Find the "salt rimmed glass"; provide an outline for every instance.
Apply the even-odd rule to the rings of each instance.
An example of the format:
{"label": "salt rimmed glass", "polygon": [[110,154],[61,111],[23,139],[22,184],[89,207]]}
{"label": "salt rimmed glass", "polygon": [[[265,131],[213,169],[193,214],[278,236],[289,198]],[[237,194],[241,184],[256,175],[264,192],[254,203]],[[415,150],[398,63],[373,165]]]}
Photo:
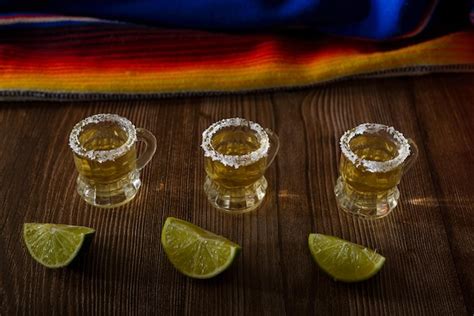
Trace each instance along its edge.
{"label": "salt rimmed glass", "polygon": [[218,209],[233,213],[242,213],[254,210],[261,204],[266,194],[268,184],[264,176],[266,170],[274,160],[279,149],[279,140],[276,134],[269,129],[265,129],[257,123],[240,118],[230,118],[216,122],[203,132],[201,148],[204,150],[206,178],[204,189],[211,204]]}
{"label": "salt rimmed glass", "polygon": [[[95,206],[108,208],[122,205],[133,199],[141,185],[140,170],[148,164],[156,150],[156,138],[147,130],[135,127],[128,119],[115,114],[97,114],[84,119],[76,124],[70,133],[69,145],[72,150],[76,167],[79,173],[77,180],[77,192],[86,202]],[[145,142],[146,148],[137,159],[136,141]]]}
{"label": "salt rimmed glass", "polygon": [[373,123],[364,123],[344,133],[340,140],[341,156],[339,170],[340,175],[335,188],[336,199],[340,208],[347,213],[369,219],[376,219],[388,215],[398,204],[399,195],[398,185],[403,175],[417,158],[418,152],[416,144],[410,139],[405,138],[403,134],[391,127],[385,125]]}

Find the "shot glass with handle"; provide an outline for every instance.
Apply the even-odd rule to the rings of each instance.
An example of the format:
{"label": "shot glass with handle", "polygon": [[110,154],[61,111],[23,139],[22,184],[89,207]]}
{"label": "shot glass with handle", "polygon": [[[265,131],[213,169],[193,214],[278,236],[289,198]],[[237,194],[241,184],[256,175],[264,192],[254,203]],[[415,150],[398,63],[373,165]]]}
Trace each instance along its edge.
{"label": "shot glass with handle", "polygon": [[[77,192],[87,203],[99,207],[110,208],[122,205],[132,200],[135,196],[142,183],[140,179],[140,170],[150,162],[156,150],[156,139],[152,133],[142,128],[137,128],[127,119],[115,114],[97,114],[84,119],[75,125],[70,134],[69,141],[70,148],[72,149],[75,165],[79,174],[77,178]],[[139,141],[145,143],[146,149],[137,157],[136,145]]]}
{"label": "shot glass with handle", "polygon": [[339,167],[339,176],[335,189],[336,200],[340,209],[350,214],[369,219],[376,219],[386,216],[397,206],[400,194],[397,186],[405,172],[412,166],[418,155],[418,149],[413,140],[405,138],[403,134],[391,127],[385,125],[373,123],[364,123],[344,133],[340,140],[341,156]]}
{"label": "shot glass with handle", "polygon": [[218,209],[231,213],[242,213],[254,210],[261,204],[265,197],[268,185],[264,173],[274,160],[279,150],[279,140],[277,135],[269,129],[265,129],[255,122],[240,118],[230,118],[216,122],[203,132],[202,148],[204,152],[206,177],[204,188],[210,203]]}

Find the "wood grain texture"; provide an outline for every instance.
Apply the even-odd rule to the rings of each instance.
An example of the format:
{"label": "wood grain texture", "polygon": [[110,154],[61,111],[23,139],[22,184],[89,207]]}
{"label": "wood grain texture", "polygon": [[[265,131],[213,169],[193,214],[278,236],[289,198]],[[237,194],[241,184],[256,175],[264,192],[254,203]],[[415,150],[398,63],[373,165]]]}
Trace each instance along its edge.
{"label": "wood grain texture", "polygon": [[[242,95],[137,101],[70,103],[31,102],[0,104],[0,315],[93,315],[123,314],[128,315],[337,315],[344,314],[403,315],[472,315],[474,311],[474,185],[474,149],[473,75],[435,75],[423,77],[349,81],[300,91]],[[67,141],[69,132],[76,122],[89,115],[109,112],[120,114],[155,134],[158,141],[156,156],[142,172],[143,185],[134,201],[119,209],[103,210],[86,205],[75,192],[75,169]],[[392,125],[419,144],[420,154],[418,161],[402,180],[400,206],[386,219],[369,222],[352,218],[337,210],[333,191],[339,159],[338,138],[346,130],[366,120]],[[230,216],[215,210],[208,204],[202,188],[205,176],[200,145],[202,131],[214,121],[231,116],[246,117],[276,131],[281,141],[281,151],[266,175],[270,188],[264,204],[258,211],[242,216]],[[192,280],[178,273],[167,260],[160,243],[161,226],[168,215],[185,219],[239,243],[244,251],[229,270],[212,280]],[[330,234],[375,248],[388,258],[380,274],[365,282],[350,284],[335,282],[317,268],[310,256],[306,242],[309,232]],[[53,222],[94,227],[97,231],[93,244],[85,256],[72,266],[59,270],[48,270],[31,260],[20,238],[23,222]]]}

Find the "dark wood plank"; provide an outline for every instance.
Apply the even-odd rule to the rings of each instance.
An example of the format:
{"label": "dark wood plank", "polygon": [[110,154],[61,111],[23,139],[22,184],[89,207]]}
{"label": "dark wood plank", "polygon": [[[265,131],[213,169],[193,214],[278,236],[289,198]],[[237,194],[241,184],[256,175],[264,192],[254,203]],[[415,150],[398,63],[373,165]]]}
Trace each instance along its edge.
{"label": "dark wood plank", "polygon": [[[417,164],[404,178],[400,187],[402,193],[401,204],[390,217],[374,222],[356,220],[341,213],[336,210],[333,189],[337,175],[338,143],[339,137],[345,130],[364,122],[377,122],[393,126],[414,138],[417,143],[423,143],[416,135],[416,119],[410,120],[406,117],[413,117],[412,103],[409,97],[410,86],[405,88],[404,79],[394,79],[387,81],[347,85],[342,85],[329,91],[325,90],[316,91],[302,108],[308,139],[310,158],[309,178],[314,209],[315,228],[318,232],[336,235],[346,239],[378,249],[388,260],[383,272],[379,276],[367,282],[346,287],[320,276],[324,286],[318,287],[316,304],[326,297],[346,297],[345,310],[338,306],[336,312],[341,310],[345,313],[355,312],[362,314],[370,311],[377,314],[418,314],[422,312],[447,314],[463,312],[462,300],[452,301],[452,297],[456,297],[459,292],[458,283],[453,267],[442,263],[451,255],[440,215],[432,213],[430,208],[416,208],[406,204],[411,195],[417,195],[417,188],[424,188],[428,193],[433,191],[430,179],[424,176],[430,172],[426,167],[426,158],[421,154]],[[437,286],[443,286],[443,292],[438,298],[432,291]],[[418,236],[420,230],[430,234]],[[398,284],[388,288],[386,284]]]}
{"label": "dark wood plank", "polygon": [[[427,196],[411,201],[415,205],[424,205],[430,208],[438,208],[442,215],[446,232],[458,278],[462,288],[464,302],[467,306],[469,314],[474,314],[474,277],[473,273],[474,253],[474,219],[473,215],[474,195],[474,186],[471,181],[474,177],[474,137],[473,133],[474,121],[474,78],[465,79],[454,77],[448,82],[434,76],[423,81],[414,81],[414,101],[416,105],[416,113],[420,120],[420,127],[421,135],[425,142],[425,149],[428,159],[428,165],[434,185],[435,195]],[[429,89],[433,85],[439,89]]]}
{"label": "dark wood plank", "polygon": [[[473,313],[474,250],[473,187],[470,180],[474,174],[473,139],[471,132],[474,121],[472,109],[474,75],[439,75],[423,77],[350,81],[301,91],[212,97],[134,101],[81,103],[8,103],[0,106],[0,308],[0,314],[97,314],[230,315],[399,314],[432,314],[459,315]],[[156,156],[142,174],[144,185],[133,203],[114,210],[102,210],[86,205],[75,192],[75,171],[67,142],[68,134],[74,123],[89,115],[102,112],[113,112],[130,118],[135,124],[153,131],[159,141]],[[420,148],[420,159],[401,181],[401,205],[387,218],[373,222],[359,221],[337,211],[333,192],[339,156],[338,140],[343,131],[365,121],[373,121],[392,125],[416,141]],[[279,133],[282,146],[278,158],[266,174],[271,189],[263,207],[256,212],[242,216],[230,216],[215,210],[208,204],[202,188],[205,176],[200,145],[202,131],[215,120],[234,116],[242,116],[259,122]],[[177,272],[166,259],[160,243],[161,226],[168,215],[183,218],[231,239],[244,247],[241,255],[229,270],[214,279],[203,281],[188,279]],[[315,266],[306,247],[307,234],[314,231],[334,235],[375,248],[387,257],[387,262],[380,274],[362,284],[335,283]],[[76,224],[94,227],[98,231],[89,252],[77,264],[62,270],[47,270],[34,262],[26,252],[21,239],[22,223],[34,221]]]}

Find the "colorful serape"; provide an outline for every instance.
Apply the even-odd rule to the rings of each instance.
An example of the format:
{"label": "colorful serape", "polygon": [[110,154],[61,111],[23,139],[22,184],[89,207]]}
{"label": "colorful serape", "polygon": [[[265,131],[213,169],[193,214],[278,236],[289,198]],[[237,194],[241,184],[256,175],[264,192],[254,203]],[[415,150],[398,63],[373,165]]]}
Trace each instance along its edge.
{"label": "colorful serape", "polygon": [[[77,17],[23,15],[9,17],[10,23],[0,18],[0,55],[0,99],[90,99],[224,93],[264,90],[309,86],[346,78],[443,72],[474,71],[474,30],[467,30],[420,42],[370,42],[318,35],[296,37],[294,33],[286,35],[212,33],[201,31],[162,29]],[[42,22],[44,27],[29,27],[36,20]]]}

